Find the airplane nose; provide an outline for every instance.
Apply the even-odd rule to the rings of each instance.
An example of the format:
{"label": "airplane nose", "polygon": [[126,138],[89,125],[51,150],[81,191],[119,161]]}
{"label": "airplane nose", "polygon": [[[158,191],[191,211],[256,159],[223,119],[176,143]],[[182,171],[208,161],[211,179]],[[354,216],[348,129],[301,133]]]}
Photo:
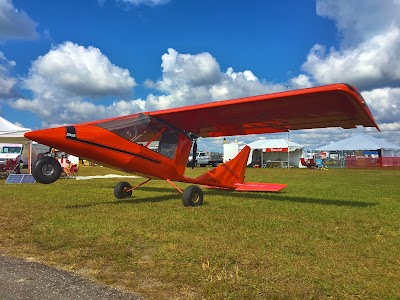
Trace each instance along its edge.
{"label": "airplane nose", "polygon": [[29,131],[31,132],[26,132],[24,135],[24,137],[30,140],[35,141],[37,140],[35,139],[39,136],[40,138],[40,135],[36,134],[39,132],[37,131]]}
{"label": "airplane nose", "polygon": [[57,147],[65,138],[65,131],[66,133],[65,127],[56,127],[58,128],[53,128],[38,130],[28,132],[23,135],[28,139],[35,141],[39,143],[53,147]]}
{"label": "airplane nose", "polygon": [[[47,146],[58,149],[67,153],[72,154],[76,156],[86,157],[91,150],[92,136],[92,128],[89,126],[74,125],[76,126],[65,126],[32,131],[25,133],[24,135],[26,138]],[[78,133],[80,138],[77,137]]]}

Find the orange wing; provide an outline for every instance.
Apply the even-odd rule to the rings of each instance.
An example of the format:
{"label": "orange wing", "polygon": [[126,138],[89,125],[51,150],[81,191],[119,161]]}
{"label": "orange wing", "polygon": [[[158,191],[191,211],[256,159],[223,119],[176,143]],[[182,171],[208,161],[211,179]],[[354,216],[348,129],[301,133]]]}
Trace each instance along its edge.
{"label": "orange wing", "polygon": [[335,84],[324,86],[283,92],[223,101],[152,112],[148,114],[176,127],[196,134],[203,137],[210,137],[267,133],[284,132],[291,130],[332,127],[353,128],[360,124],[366,127],[375,127],[379,129],[365,101],[359,92],[352,86],[345,84]]}

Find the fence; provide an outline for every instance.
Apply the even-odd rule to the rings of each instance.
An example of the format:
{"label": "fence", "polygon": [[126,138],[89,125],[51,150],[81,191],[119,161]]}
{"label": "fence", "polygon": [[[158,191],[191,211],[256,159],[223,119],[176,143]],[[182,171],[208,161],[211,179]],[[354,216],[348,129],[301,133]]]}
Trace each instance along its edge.
{"label": "fence", "polygon": [[379,158],[362,157],[349,156],[345,158],[345,167],[348,168],[364,168],[385,167],[400,167],[400,157],[377,157]]}

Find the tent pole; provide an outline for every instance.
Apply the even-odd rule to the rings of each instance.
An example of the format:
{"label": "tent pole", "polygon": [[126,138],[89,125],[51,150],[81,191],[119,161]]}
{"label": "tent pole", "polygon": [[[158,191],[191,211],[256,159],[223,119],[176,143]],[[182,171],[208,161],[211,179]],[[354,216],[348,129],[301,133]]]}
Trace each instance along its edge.
{"label": "tent pole", "polygon": [[28,158],[29,156],[28,161],[28,173],[31,174],[31,170],[32,156],[32,142],[29,142],[29,147],[28,150],[29,148],[28,152],[29,150]]}
{"label": "tent pole", "polygon": [[289,135],[290,131],[287,132],[288,149],[288,158],[287,167],[289,170],[290,162],[290,147],[289,142],[290,138],[289,140]]}
{"label": "tent pole", "polygon": [[264,167],[263,166],[263,149],[261,149],[261,160],[260,165],[261,163],[260,168]]}

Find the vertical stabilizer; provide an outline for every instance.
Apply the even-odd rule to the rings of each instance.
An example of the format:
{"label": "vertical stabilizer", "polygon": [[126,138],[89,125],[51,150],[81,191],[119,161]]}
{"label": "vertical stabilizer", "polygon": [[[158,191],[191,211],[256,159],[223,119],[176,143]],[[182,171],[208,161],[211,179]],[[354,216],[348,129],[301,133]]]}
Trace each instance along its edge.
{"label": "vertical stabilizer", "polygon": [[245,146],[239,153],[235,158],[223,164],[196,178],[196,182],[199,184],[207,185],[226,188],[236,188],[238,184],[244,183],[245,168],[246,169],[248,157],[250,152],[250,147]]}

